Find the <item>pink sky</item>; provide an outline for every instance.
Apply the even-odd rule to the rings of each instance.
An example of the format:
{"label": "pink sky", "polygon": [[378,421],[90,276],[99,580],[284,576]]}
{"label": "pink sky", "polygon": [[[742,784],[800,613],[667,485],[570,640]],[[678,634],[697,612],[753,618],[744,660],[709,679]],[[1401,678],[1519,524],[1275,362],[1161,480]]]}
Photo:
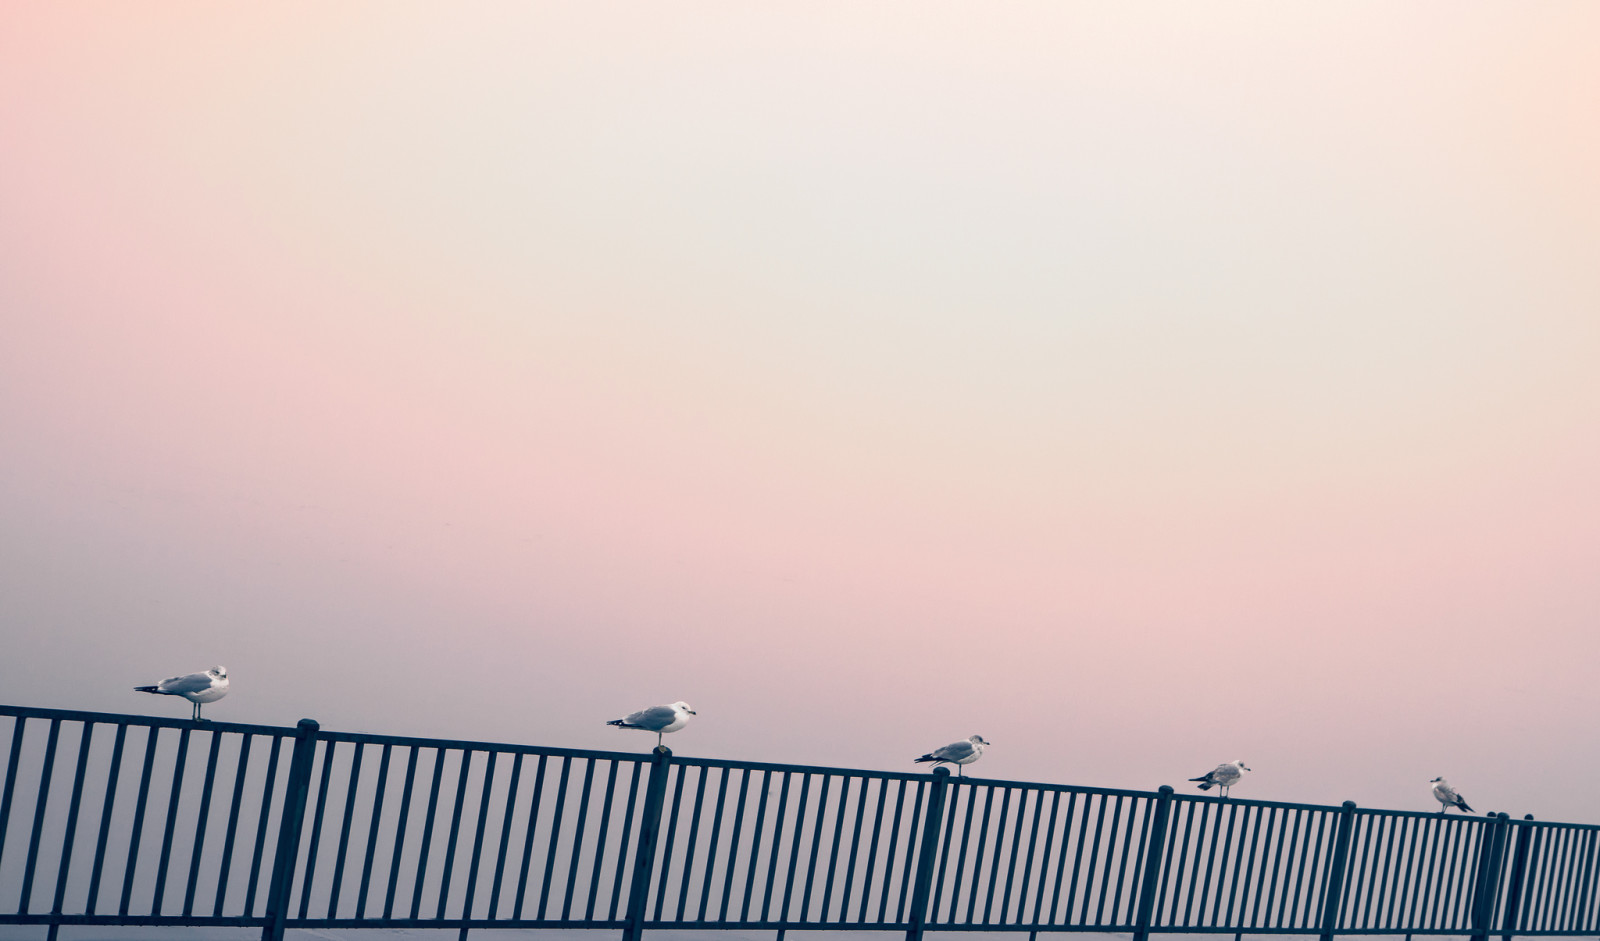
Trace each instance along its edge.
{"label": "pink sky", "polygon": [[113,711],[162,710],[129,687],[224,662],[235,682],[215,718],[593,747],[647,746],[599,723],[643,705],[686,698],[701,716],[670,744],[686,754],[888,768],[975,731],[993,741],[982,775],[1154,789],[1240,756],[1255,769],[1238,796],[1430,809],[1427,780],[1445,774],[1481,809],[1600,821],[1570,780],[1600,775],[1596,736],[1600,536],[1600,174],[1598,12],[1591,4],[953,5],[429,6],[20,3],[0,39],[0,595],[0,700]]}

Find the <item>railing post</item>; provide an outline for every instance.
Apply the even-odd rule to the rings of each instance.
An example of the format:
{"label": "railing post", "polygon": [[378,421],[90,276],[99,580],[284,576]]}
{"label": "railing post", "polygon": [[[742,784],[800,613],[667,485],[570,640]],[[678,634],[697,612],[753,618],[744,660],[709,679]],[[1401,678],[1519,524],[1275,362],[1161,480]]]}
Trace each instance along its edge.
{"label": "railing post", "polygon": [[1509,819],[1506,813],[1495,814],[1488,840],[1487,854],[1483,864],[1479,869],[1477,883],[1474,888],[1471,924],[1473,929],[1470,937],[1479,941],[1486,941],[1491,931],[1496,887],[1499,881],[1504,850],[1505,834]]}
{"label": "railing post", "polygon": [[641,938],[656,850],[672,751],[664,746],[659,746],[652,752],[650,773],[647,783],[645,804],[642,812],[634,866],[627,906],[623,941],[637,941]]}
{"label": "railing post", "polygon": [[1146,850],[1136,912],[1135,930],[1132,936],[1133,941],[1147,941],[1163,858],[1163,851],[1174,789],[1170,786],[1164,785],[1159,789]]}
{"label": "railing post", "polygon": [[319,724],[313,719],[301,719],[297,725],[290,768],[283,800],[277,843],[266,903],[267,924],[263,928],[261,941],[283,941],[295,868],[300,846],[300,841]]}
{"label": "railing post", "polygon": [[[1522,890],[1525,883],[1528,857],[1533,827],[1520,823],[1517,825],[1517,836],[1502,926],[1504,930],[1502,934],[1503,941],[1511,941],[1518,926],[1517,921],[1521,905]],[[1534,821],[1534,816],[1530,814],[1524,816],[1525,821]]]}
{"label": "railing post", "polygon": [[937,766],[933,769],[930,795],[926,807],[909,917],[910,923],[906,937],[907,941],[922,941],[926,923],[928,902],[935,864],[948,784],[949,769]]}
{"label": "railing post", "polygon": [[1352,839],[1353,821],[1356,805],[1353,801],[1345,801],[1342,805],[1335,841],[1334,854],[1328,870],[1320,935],[1321,941],[1332,941],[1337,924],[1343,895],[1343,886],[1349,847]]}

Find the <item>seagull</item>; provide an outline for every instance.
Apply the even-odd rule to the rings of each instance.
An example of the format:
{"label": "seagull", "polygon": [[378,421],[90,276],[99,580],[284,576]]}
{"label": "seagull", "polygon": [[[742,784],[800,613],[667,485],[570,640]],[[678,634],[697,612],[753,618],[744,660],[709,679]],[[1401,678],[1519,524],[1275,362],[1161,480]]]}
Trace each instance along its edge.
{"label": "seagull", "polygon": [[218,664],[207,671],[167,678],[155,685],[134,687],[135,691],[155,694],[180,696],[193,703],[192,721],[205,721],[201,715],[201,705],[222,699],[229,692],[229,680],[226,668]]}
{"label": "seagull", "polygon": [[966,740],[944,746],[915,759],[914,763],[932,762],[936,765],[943,763],[952,763],[958,766],[958,776],[962,776],[962,766],[972,763],[982,757],[985,747],[991,744],[975,733]]}
{"label": "seagull", "polygon": [[660,747],[662,735],[682,729],[696,713],[686,702],[678,701],[669,705],[652,706],[632,713],[623,718],[607,721],[607,725],[623,728],[658,732],[658,747]]}
{"label": "seagull", "polygon": [[1243,771],[1249,771],[1242,760],[1221,764],[1211,771],[1202,776],[1187,780],[1200,782],[1198,786],[1200,790],[1206,790],[1215,785],[1222,787],[1222,797],[1227,799],[1232,786],[1240,780]]}
{"label": "seagull", "polygon": [[1433,796],[1441,803],[1441,814],[1446,813],[1451,806],[1458,807],[1463,813],[1474,812],[1471,808],[1453,787],[1449,785],[1443,777],[1437,777],[1431,780]]}

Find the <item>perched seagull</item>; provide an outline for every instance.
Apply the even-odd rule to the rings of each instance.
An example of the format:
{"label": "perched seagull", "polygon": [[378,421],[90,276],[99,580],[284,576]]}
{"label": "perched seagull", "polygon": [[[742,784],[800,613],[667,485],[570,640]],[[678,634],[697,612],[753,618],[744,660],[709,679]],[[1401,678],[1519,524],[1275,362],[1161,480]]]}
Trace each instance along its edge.
{"label": "perched seagull", "polygon": [[658,732],[658,748],[664,733],[674,732],[683,728],[696,713],[686,702],[678,701],[669,705],[652,706],[632,713],[623,718],[607,721],[607,725],[623,728]]}
{"label": "perched seagull", "polygon": [[1458,807],[1463,813],[1474,812],[1471,808],[1453,787],[1449,785],[1443,777],[1437,777],[1431,780],[1433,796],[1442,804],[1440,814],[1446,813],[1451,806]]}
{"label": "perched seagull", "polygon": [[1211,771],[1202,776],[1187,780],[1200,782],[1198,786],[1200,790],[1206,790],[1214,786],[1219,786],[1223,789],[1222,797],[1227,798],[1232,786],[1240,780],[1243,771],[1249,771],[1242,760],[1237,760],[1233,762],[1221,764]]}
{"label": "perched seagull", "polygon": [[229,681],[226,667],[218,665],[209,670],[165,679],[156,685],[135,687],[135,691],[155,694],[179,696],[193,703],[192,721],[204,721],[201,716],[201,705],[222,699],[229,692]]}
{"label": "perched seagull", "polygon": [[966,740],[950,744],[937,749],[914,760],[915,763],[932,762],[936,765],[943,763],[952,763],[958,766],[958,776],[962,775],[962,766],[972,763],[982,757],[985,747],[991,744],[975,733]]}

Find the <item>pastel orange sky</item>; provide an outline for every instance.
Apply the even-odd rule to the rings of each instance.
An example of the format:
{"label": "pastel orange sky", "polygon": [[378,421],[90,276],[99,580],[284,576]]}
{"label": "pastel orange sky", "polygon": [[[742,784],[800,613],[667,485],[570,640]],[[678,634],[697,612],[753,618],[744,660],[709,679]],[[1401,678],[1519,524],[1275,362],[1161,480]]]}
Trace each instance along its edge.
{"label": "pastel orange sky", "polygon": [[646,704],[688,699],[701,715],[668,743],[684,754],[900,769],[927,749],[978,732],[993,742],[979,775],[1151,789],[1241,756],[1255,769],[1238,796],[1432,810],[1427,781],[1444,774],[1480,809],[1600,821],[1581,781],[1600,777],[1600,639],[1600,122],[1600,8],[1588,3],[850,4],[84,4],[8,3],[0,49],[0,701],[112,711],[163,710],[130,687],[222,662],[234,680],[213,718],[601,748],[649,746],[600,723]]}

